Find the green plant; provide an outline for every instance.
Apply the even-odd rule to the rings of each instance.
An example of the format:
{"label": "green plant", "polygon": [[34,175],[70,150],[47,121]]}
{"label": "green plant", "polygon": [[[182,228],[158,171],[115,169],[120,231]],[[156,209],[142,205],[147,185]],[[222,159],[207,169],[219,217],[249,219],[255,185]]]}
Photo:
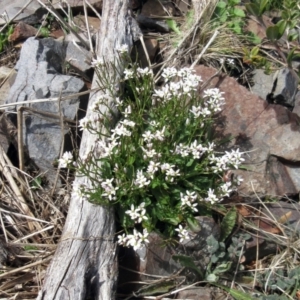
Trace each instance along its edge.
{"label": "green plant", "polygon": [[239,7],[236,5],[240,4],[240,0],[229,0],[227,1],[219,1],[216,6],[213,16],[213,18],[217,23],[226,24],[227,27],[231,29],[234,33],[238,34],[242,34],[246,16],[244,10],[243,10]]}
{"label": "green plant", "polygon": [[[126,233],[118,236],[119,244],[139,249],[147,241],[148,232],[153,230],[168,238],[178,234],[181,242],[190,236],[182,224],[190,224],[193,228],[194,215],[205,213],[222,198],[229,195],[234,188],[235,184],[239,184],[239,177],[232,182],[223,182],[220,176],[230,168],[238,168],[243,159],[238,149],[221,155],[215,152],[215,144],[212,139],[211,130],[215,114],[219,112],[224,102],[223,94],[217,89],[206,90],[202,98],[195,92],[202,78],[193,74],[192,70],[186,68],[178,71],[174,68],[165,69],[162,75],[165,81],[164,86],[160,88],[155,88],[152,73],[148,68],[142,69],[129,61],[124,72],[124,90],[121,100],[112,88],[113,78],[106,78],[106,68],[115,66],[105,64],[102,60],[94,62],[100,87],[108,93],[93,104],[94,117],[86,117],[80,121],[80,127],[98,136],[98,141],[87,157],[79,158],[77,165],[77,172],[90,178],[92,186],[73,186],[74,192],[77,196],[97,204],[114,206],[118,224]],[[114,129],[110,130],[109,125],[110,121],[102,113],[103,106],[107,106],[108,97],[113,97],[121,115],[121,120]],[[60,160],[60,167],[72,166],[72,154],[67,152]],[[107,127],[108,136],[101,133],[101,124]],[[128,55],[122,51],[123,61],[128,61]]]}
{"label": "green plant", "polygon": [[267,300],[272,299],[276,296],[281,298],[276,299],[292,299],[286,296],[287,294],[291,297],[295,297],[297,292],[300,287],[300,267],[297,266],[288,271],[285,269],[268,269],[263,272],[258,272],[257,279],[258,285],[260,285],[265,292],[273,295],[265,295],[260,299],[265,299]]}
{"label": "green plant", "polygon": [[36,177],[32,179],[34,180],[32,180],[30,185],[31,187],[31,189],[36,190],[41,189],[42,180],[43,179],[39,176]]}
{"label": "green plant", "polygon": [[13,33],[14,27],[11,25],[10,25],[4,30],[5,31],[0,33],[0,51],[1,53],[8,44],[9,42],[9,36]]}

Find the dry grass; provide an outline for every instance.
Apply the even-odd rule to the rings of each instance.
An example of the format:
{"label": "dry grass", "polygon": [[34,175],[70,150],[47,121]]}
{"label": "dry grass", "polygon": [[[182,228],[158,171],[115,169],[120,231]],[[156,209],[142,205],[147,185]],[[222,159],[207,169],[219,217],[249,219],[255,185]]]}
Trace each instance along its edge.
{"label": "dry grass", "polygon": [[1,172],[0,183],[0,218],[1,230],[0,253],[0,297],[5,297],[5,299],[35,299],[42,284],[46,269],[54,253],[62,231],[68,207],[69,199],[69,187],[65,186],[58,190],[55,197],[50,197],[49,192],[41,187],[37,189],[31,176],[17,170],[11,163],[2,148],[0,148],[0,168]]}

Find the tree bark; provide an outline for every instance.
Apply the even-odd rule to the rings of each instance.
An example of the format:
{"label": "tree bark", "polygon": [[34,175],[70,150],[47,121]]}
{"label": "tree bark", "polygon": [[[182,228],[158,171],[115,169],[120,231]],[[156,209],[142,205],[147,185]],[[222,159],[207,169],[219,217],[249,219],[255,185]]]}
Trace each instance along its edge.
{"label": "tree bark", "polygon": [[[45,277],[44,284],[37,299],[42,300],[58,299],[63,300],[73,300],[100,299],[107,300],[114,299],[118,274],[118,268],[116,256],[116,243],[114,242],[115,224],[113,210],[92,204],[84,200],[72,196],[69,209],[68,215],[61,239],[51,264],[48,269]],[[97,40],[96,55],[102,57],[107,61],[114,61],[117,55],[114,49],[123,44],[127,44],[130,49],[137,34],[134,20],[130,14],[129,5],[129,0],[104,0],[103,5],[101,27]],[[85,131],[83,135],[80,150],[80,157],[85,156],[92,148],[97,137]],[[100,91],[90,96],[87,115],[94,113],[90,109],[91,105],[104,91]],[[107,68],[108,76],[114,79],[114,84],[119,83],[116,73],[112,68]],[[90,185],[89,178],[76,176],[75,183]],[[105,105],[103,110],[107,116],[113,118]],[[92,88],[97,87],[97,79],[94,75]],[[107,105],[114,106],[112,98]]]}

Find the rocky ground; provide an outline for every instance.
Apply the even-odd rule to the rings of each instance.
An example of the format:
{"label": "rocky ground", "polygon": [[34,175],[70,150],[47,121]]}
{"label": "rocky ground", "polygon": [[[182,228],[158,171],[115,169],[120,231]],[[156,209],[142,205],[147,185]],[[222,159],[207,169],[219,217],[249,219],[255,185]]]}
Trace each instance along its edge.
{"label": "rocky ground", "polygon": [[[0,57],[0,128],[1,201],[0,288],[2,299],[35,299],[42,283],[44,275],[60,237],[68,208],[72,178],[72,174],[60,172],[57,168],[57,160],[63,151],[78,148],[80,144],[80,133],[77,128],[77,120],[83,117],[87,106],[93,75],[92,65],[94,38],[100,27],[102,1],[92,0],[83,8],[81,1],[71,0],[51,6],[45,6],[46,1],[32,1],[26,8],[23,1],[5,1],[0,6],[2,34],[0,41],[3,45]],[[298,90],[298,80],[292,68],[285,65],[267,42],[264,28],[250,18],[246,28],[258,35],[262,40],[261,48],[281,63],[268,74],[261,69],[246,62],[242,44],[230,45],[232,52],[222,52],[222,40],[220,35],[205,52],[197,28],[201,24],[197,16],[204,21],[211,13],[208,8],[202,16],[201,12],[206,6],[200,1],[167,1],[151,0],[145,1],[131,0],[132,9],[143,34],[143,43],[138,41],[132,54],[144,68],[150,63],[156,73],[162,65],[181,67],[197,62],[195,71],[203,80],[205,87],[218,87],[224,94],[226,105],[216,120],[215,127],[218,137],[229,140],[219,150],[238,149],[244,153],[244,168],[234,172],[244,179],[237,192],[228,197],[223,204],[227,207],[235,206],[239,214],[235,229],[225,247],[227,252],[239,253],[238,262],[252,274],[256,273],[256,281],[247,274],[234,281],[235,273],[226,274],[221,282],[241,286],[249,294],[255,290],[283,297],[284,293],[266,284],[265,277],[270,276],[273,285],[282,286],[282,290],[290,290],[288,279],[297,293],[299,289],[295,281],[297,273],[290,265],[298,263],[300,166],[299,162],[300,144],[300,94]],[[197,284],[197,270],[205,268],[211,258],[207,241],[211,235],[217,241],[221,233],[220,216],[199,216],[198,221],[201,228],[190,242],[177,246],[160,247],[162,240],[158,235],[152,233],[150,245],[146,250],[134,252],[130,249],[121,249],[119,256],[120,270],[119,295],[125,299],[133,290],[139,298],[165,294],[166,299],[226,299],[228,290],[215,288],[211,285]],[[283,270],[282,274],[265,273],[257,274],[258,270],[271,268],[280,253],[285,255],[285,263],[278,263]],[[187,14],[195,7],[197,23],[187,28]],[[180,26],[181,34],[175,34],[168,20],[175,20]],[[146,288],[129,282],[147,281],[152,278],[151,284]],[[175,253],[192,258],[187,264],[176,258]],[[292,277],[287,276],[288,269],[293,269],[296,275]],[[271,15],[265,15],[266,22],[272,22]],[[293,64],[295,71],[300,66],[295,59]],[[285,284],[280,285],[278,279],[285,277]],[[295,41],[295,46],[299,52],[299,43]],[[9,28],[11,35],[4,36]],[[283,49],[288,41],[282,41]]]}

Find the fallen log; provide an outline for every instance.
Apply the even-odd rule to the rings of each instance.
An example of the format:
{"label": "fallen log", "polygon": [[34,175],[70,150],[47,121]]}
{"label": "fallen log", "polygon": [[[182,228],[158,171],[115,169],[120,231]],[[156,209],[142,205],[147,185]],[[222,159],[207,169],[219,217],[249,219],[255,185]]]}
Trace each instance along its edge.
{"label": "fallen log", "polygon": [[[107,300],[115,298],[116,285],[118,276],[118,268],[116,256],[115,229],[114,213],[112,209],[94,205],[85,200],[81,199],[72,194],[68,215],[61,239],[51,264],[48,268],[42,288],[37,299],[42,300],[68,299],[72,300],[99,299]],[[96,55],[104,58],[106,62],[113,62],[116,57],[116,47],[126,44],[130,50],[139,33],[129,8],[129,0],[104,0],[103,5],[101,25],[97,40]],[[80,156],[84,157],[92,148],[97,137],[88,132],[84,131],[80,148]],[[93,113],[90,108],[94,102],[104,92],[100,90],[90,96],[87,113],[88,117]],[[74,185],[83,184],[90,186],[89,178],[76,176]],[[102,106],[108,119],[114,115],[106,107],[113,108],[113,98],[107,106]],[[118,76],[113,68],[107,68],[108,76]],[[97,87],[97,79],[94,75],[92,89]],[[119,71],[122,71],[122,64],[118,64]],[[115,78],[115,83],[119,82],[118,78]]]}

